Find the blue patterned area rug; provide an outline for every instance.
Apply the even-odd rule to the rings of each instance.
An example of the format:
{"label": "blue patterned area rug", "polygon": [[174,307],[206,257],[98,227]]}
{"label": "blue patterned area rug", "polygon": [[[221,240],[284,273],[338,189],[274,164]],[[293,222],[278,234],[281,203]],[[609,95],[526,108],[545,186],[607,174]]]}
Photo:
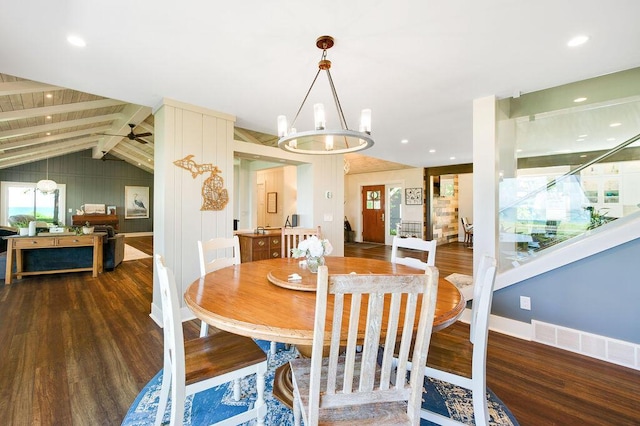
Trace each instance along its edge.
{"label": "blue patterned area rug", "polygon": [[[192,426],[209,425],[235,414],[245,411],[253,406],[256,397],[255,390],[255,379],[251,377],[242,380],[240,401],[234,401],[232,386],[225,384],[186,398],[184,424]],[[471,392],[436,380],[426,379],[423,407],[429,406],[431,410],[452,417],[457,420],[473,425],[473,420],[469,420],[473,412]],[[295,349],[287,350],[278,343],[278,353],[270,358],[266,377],[265,398],[268,411],[265,421],[266,425],[293,425],[293,416],[291,410],[271,395],[275,369],[298,355]],[[162,378],[162,369],[158,374],[144,387],[133,403],[122,422],[122,426],[145,426],[154,424],[157,409]],[[505,405],[489,390],[490,425],[519,425]],[[256,341],[268,353],[270,341]],[[169,424],[170,400],[162,424]],[[447,400],[442,398],[441,393],[456,396]],[[433,423],[422,420],[421,425],[432,425]],[[246,424],[254,425],[255,421]]]}

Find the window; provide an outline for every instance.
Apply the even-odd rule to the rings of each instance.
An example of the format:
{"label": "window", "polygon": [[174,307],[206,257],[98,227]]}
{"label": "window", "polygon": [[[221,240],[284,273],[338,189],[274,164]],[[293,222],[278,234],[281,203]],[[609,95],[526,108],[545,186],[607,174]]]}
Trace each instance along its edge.
{"label": "window", "polygon": [[400,225],[402,213],[402,204],[401,187],[388,187],[389,211],[389,235],[396,235],[399,224]]}
{"label": "window", "polygon": [[36,190],[36,183],[26,182],[2,182],[1,187],[1,201],[2,209],[0,213],[0,220],[2,224],[8,224],[8,217],[15,215],[29,215],[34,216],[37,220],[56,224],[63,225],[65,221],[65,211],[66,185],[60,183],[57,190],[54,193],[46,194]]}
{"label": "window", "polygon": [[380,191],[377,190],[373,191],[368,191],[370,190],[366,191],[366,209],[373,209],[378,210],[381,208]]}

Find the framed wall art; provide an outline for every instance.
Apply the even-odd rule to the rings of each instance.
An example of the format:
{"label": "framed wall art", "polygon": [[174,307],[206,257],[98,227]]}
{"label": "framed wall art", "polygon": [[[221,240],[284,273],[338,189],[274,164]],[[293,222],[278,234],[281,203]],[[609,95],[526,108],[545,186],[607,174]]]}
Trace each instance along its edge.
{"label": "framed wall art", "polygon": [[268,192],[267,195],[267,213],[277,213],[277,192]]}
{"label": "framed wall art", "polygon": [[453,178],[442,178],[441,176],[440,183],[440,196],[445,197],[453,197],[455,193],[455,189],[454,180]]}
{"label": "framed wall art", "polygon": [[149,187],[131,186],[125,186],[125,219],[136,219],[149,218],[149,209],[150,205],[149,194]]}
{"label": "framed wall art", "polygon": [[408,205],[421,205],[423,201],[422,200],[422,188],[406,188],[405,191],[405,204]]}

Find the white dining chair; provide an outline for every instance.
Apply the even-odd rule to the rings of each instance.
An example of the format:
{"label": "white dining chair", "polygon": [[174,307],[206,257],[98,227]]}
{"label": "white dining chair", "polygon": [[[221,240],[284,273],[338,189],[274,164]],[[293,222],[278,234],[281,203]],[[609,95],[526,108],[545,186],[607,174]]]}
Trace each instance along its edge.
{"label": "white dining chair", "polygon": [[291,228],[287,227],[283,227],[281,233],[281,254],[282,258],[287,258],[292,257],[291,250],[297,247],[300,242],[301,241],[312,236],[316,236],[321,239],[321,226],[317,226],[316,228],[299,228],[295,227]]}
{"label": "white dining chair", "polygon": [[[237,235],[230,238],[214,238],[207,241],[197,241],[199,257],[200,275],[202,278],[208,273],[232,265],[239,265],[241,261],[239,239]],[[202,320],[201,327],[200,337],[205,337],[208,333],[208,324]]]}
{"label": "white dining chair", "polygon": [[[337,424],[401,424],[418,425],[420,421],[424,367],[426,363],[434,316],[438,281],[438,269],[429,266],[424,274],[407,275],[357,274],[329,275],[327,266],[321,266],[318,271],[315,319],[311,359],[301,358],[290,361],[294,388],[293,395],[294,424],[298,426],[303,418],[305,426]],[[401,341],[398,362],[398,377],[406,377],[408,359],[411,353],[416,363],[409,380],[391,381],[393,366],[394,344],[399,336]],[[330,336],[329,356],[324,359],[325,339]],[[366,324],[360,324],[360,310],[366,310]],[[327,303],[333,306],[333,314],[328,314]],[[379,349],[382,344],[384,349],[379,362]],[[360,353],[355,347],[361,342],[363,348]],[[401,316],[401,306],[405,306],[405,313]],[[420,320],[416,329],[416,316]],[[325,332],[326,323],[331,329]],[[415,343],[411,352],[412,339]]]}
{"label": "white dining chair", "polygon": [[466,217],[461,217],[461,222],[465,236],[464,242],[469,245],[473,244],[473,224],[469,223],[468,218]]}
{"label": "white dining chair", "polygon": [[[427,266],[434,266],[437,246],[437,240],[432,240],[430,241],[419,238],[412,237],[404,238],[396,235],[393,239],[392,245],[391,262],[400,264],[425,270]],[[426,262],[414,257],[401,257],[398,253],[398,248],[400,248],[416,250],[428,253],[427,256]]]}
{"label": "white dining chair", "polygon": [[[470,323],[470,341],[473,345],[471,374],[471,378],[427,366],[424,373],[426,377],[437,379],[472,391],[473,405],[473,416],[476,426],[484,426],[488,424],[489,419],[486,386],[486,360],[489,329],[488,325],[491,308],[496,271],[496,262],[494,258],[485,255],[481,260],[474,286],[474,298],[472,304],[472,317]],[[421,412],[421,417],[427,420],[440,425],[457,425],[466,424],[454,420],[450,418],[423,408]],[[441,395],[446,399],[449,395]]]}
{"label": "white dining chair", "polygon": [[182,327],[180,302],[173,272],[166,265],[161,255],[155,255],[155,261],[161,295],[163,318],[164,350],[164,359],[162,381],[159,401],[155,421],[156,426],[161,426],[171,390],[171,402],[170,425],[179,426],[183,424],[186,396],[232,381],[234,389],[234,399],[240,400],[240,379],[255,373],[257,397],[253,408],[224,420],[224,425],[239,424],[254,419],[260,424],[264,424],[267,408],[264,398],[265,376],[267,369],[267,356],[251,338],[220,331],[208,336],[185,341]]}

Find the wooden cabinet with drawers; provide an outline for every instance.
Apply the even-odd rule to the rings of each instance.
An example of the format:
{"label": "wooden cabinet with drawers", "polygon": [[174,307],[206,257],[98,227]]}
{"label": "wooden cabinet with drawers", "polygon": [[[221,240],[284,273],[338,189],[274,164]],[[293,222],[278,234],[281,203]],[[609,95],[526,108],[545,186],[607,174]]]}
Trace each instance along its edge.
{"label": "wooden cabinet with drawers", "polygon": [[281,232],[276,233],[253,234],[238,234],[240,246],[241,258],[241,262],[249,262],[257,260],[262,260],[281,257]]}

